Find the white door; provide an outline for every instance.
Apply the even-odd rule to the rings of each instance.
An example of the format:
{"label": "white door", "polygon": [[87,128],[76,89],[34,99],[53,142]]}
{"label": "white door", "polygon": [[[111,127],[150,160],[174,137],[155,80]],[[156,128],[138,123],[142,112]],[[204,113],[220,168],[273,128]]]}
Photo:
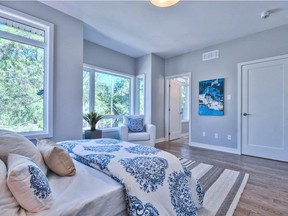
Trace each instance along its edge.
{"label": "white door", "polygon": [[272,159],[286,161],[288,161],[288,58],[268,61],[247,65],[242,67],[242,138],[242,153],[244,154]]}
{"label": "white door", "polygon": [[170,128],[169,132],[170,132],[169,140],[171,140],[176,139],[181,137],[182,128],[181,115],[182,117],[181,100],[181,92],[182,86],[181,82],[171,79],[169,83],[170,88],[169,89],[169,96],[170,94],[169,103],[169,122]]}

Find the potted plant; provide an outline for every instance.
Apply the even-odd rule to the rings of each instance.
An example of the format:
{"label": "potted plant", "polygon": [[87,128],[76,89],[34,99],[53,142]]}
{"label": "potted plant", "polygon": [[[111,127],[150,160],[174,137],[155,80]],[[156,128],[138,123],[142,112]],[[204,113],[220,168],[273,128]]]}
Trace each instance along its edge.
{"label": "potted plant", "polygon": [[96,124],[104,117],[101,115],[99,115],[95,112],[91,112],[84,115],[83,118],[90,126],[90,130],[85,130],[84,133],[84,138],[87,139],[92,139],[101,138],[102,136],[102,131],[96,129]]}

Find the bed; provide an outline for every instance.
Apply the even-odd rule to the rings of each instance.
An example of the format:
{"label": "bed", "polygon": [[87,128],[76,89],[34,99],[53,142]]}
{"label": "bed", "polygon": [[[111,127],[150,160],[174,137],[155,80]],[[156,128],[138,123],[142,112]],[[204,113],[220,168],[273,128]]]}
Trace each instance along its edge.
{"label": "bed", "polygon": [[[195,180],[190,172],[182,167],[180,161],[173,155],[153,147],[110,139],[82,140],[73,140],[56,143],[46,140],[37,143],[37,147],[21,135],[0,130],[0,158],[7,166],[7,187],[4,177],[6,168],[1,170],[0,187],[6,187],[5,191],[10,193],[10,200],[14,199],[14,212],[10,211],[11,206],[5,196],[6,201],[0,196],[0,215],[37,216],[69,216],[94,215],[100,216],[155,215],[197,215],[197,209],[202,207],[205,192],[199,182]],[[15,193],[15,188],[9,184],[11,158],[18,157],[15,161],[26,160],[31,164],[39,168],[39,173],[24,178],[27,180],[25,187],[32,191],[32,196],[36,195],[42,199],[49,198],[47,206],[39,210],[29,210],[30,206],[28,199],[21,193],[22,185]],[[64,157],[69,159],[73,166],[69,173],[63,174],[57,167]],[[51,157],[49,163],[44,147],[52,144],[54,150],[60,150],[56,157]],[[39,174],[43,175],[41,181],[36,184],[31,180]],[[26,203],[26,207],[16,198],[20,194]],[[40,189],[35,194],[35,187]],[[49,169],[46,176],[47,165]]]}
{"label": "bed", "polygon": [[[81,216],[79,215],[88,216],[127,216],[125,199],[123,186],[105,174],[83,164],[75,160],[73,160],[77,171],[75,176],[71,177],[61,177],[52,172],[48,173],[49,184],[53,193],[54,202],[50,209],[45,210],[38,213],[27,213],[27,216],[75,216]],[[108,203],[113,204],[113,208],[109,207]]]}

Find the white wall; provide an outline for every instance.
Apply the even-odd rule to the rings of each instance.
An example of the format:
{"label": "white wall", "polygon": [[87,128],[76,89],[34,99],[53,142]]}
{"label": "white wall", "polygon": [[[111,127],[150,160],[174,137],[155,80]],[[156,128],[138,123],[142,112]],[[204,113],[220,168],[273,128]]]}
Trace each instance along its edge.
{"label": "white wall", "polygon": [[14,2],[2,1],[0,4],[47,21],[54,24],[54,89],[53,87],[54,93],[53,123],[54,131],[53,140],[58,141],[70,139],[78,139],[82,138],[82,76],[83,54],[83,23],[73,18],[47,6],[39,2]]}
{"label": "white wall", "polygon": [[[175,57],[166,60],[165,65],[165,70],[166,76],[190,72],[192,72],[192,98],[191,102],[192,108],[191,119],[192,130],[191,137],[193,142],[233,148],[237,148],[237,64],[243,62],[280,55],[288,54],[288,25],[280,27],[244,37],[200,50]],[[215,78],[225,78],[224,91],[225,96],[224,105],[224,116],[198,116],[198,103],[199,81],[206,80]],[[202,53],[216,49],[220,49],[220,58],[210,61],[202,62]],[[219,133],[219,139],[214,139],[214,133]],[[232,96],[232,100],[227,100],[228,93]],[[227,139],[228,134],[232,135],[232,140]],[[202,131],[206,131],[206,137],[202,136]]]}

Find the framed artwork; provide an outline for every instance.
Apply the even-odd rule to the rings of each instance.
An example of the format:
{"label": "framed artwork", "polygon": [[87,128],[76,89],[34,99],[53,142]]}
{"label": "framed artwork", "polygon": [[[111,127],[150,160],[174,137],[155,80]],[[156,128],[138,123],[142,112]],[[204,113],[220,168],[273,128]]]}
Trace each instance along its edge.
{"label": "framed artwork", "polygon": [[224,114],[224,78],[220,78],[218,79],[208,80],[199,82],[199,115],[223,116]]}

